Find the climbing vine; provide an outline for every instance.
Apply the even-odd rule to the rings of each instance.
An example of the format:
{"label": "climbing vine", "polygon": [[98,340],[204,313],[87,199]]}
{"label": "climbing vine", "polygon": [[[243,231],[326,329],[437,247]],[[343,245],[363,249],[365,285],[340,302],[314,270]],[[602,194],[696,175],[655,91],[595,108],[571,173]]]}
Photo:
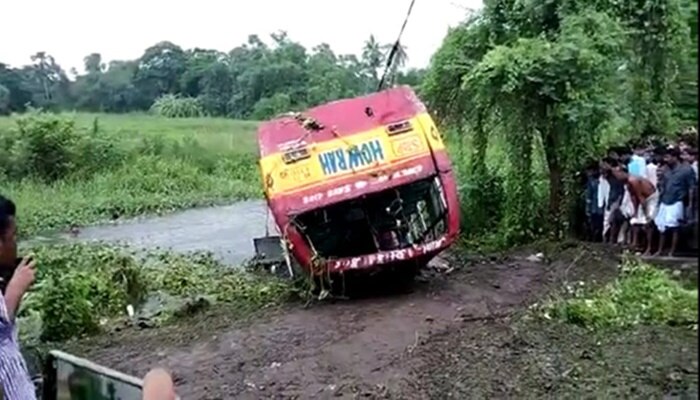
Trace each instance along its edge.
{"label": "climbing vine", "polygon": [[[483,187],[492,169],[488,167],[489,142],[503,139],[506,165],[501,167],[499,173],[505,176],[505,198],[501,206],[500,230],[504,245],[527,241],[544,231],[558,238],[568,231],[578,193],[574,177],[587,157],[599,154],[602,143],[612,127],[631,133],[666,131],[670,123],[675,74],[679,62],[674,52],[687,41],[685,24],[680,0],[598,0],[486,0],[482,10],[450,33],[434,57],[421,92],[443,124],[458,125],[461,132],[471,135],[472,150],[467,160],[458,160],[469,165],[467,180],[473,189],[462,193],[464,209],[471,219],[487,221],[476,217],[492,199]],[[535,189],[539,169],[547,176],[548,197],[543,199]],[[470,222],[467,234],[480,234],[484,229]],[[648,114],[652,107],[657,114]]]}
{"label": "climbing vine", "polygon": [[683,3],[691,3],[685,0],[619,0],[614,3],[620,19],[626,27],[628,34],[628,45],[629,95],[632,114],[632,127],[638,132],[649,135],[666,133],[672,124],[671,120],[673,105],[673,90],[677,90],[679,84],[678,77],[680,69],[684,63],[684,49],[689,49],[690,39],[690,25],[683,13],[689,11]]}

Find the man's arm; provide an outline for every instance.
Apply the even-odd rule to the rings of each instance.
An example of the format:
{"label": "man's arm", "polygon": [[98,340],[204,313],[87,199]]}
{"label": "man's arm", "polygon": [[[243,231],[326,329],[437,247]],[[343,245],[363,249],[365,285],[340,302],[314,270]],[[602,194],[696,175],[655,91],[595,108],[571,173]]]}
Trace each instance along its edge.
{"label": "man's arm", "polygon": [[25,257],[16,270],[8,284],[4,296],[9,320],[13,322],[20,305],[23,296],[34,281],[35,273],[35,261],[31,260],[31,258]]}
{"label": "man's arm", "polygon": [[618,199],[611,203],[610,207],[610,211],[612,211],[617,210],[620,206],[622,201],[622,197],[619,197]]}
{"label": "man's arm", "polygon": [[688,197],[689,201],[689,206],[692,208],[694,205],[695,197],[695,193],[697,189],[697,180],[694,171],[691,170],[689,176],[689,193]]}
{"label": "man's arm", "polygon": [[8,316],[8,321],[14,321],[16,313],[19,308],[24,292],[16,285],[9,284],[4,295]]}

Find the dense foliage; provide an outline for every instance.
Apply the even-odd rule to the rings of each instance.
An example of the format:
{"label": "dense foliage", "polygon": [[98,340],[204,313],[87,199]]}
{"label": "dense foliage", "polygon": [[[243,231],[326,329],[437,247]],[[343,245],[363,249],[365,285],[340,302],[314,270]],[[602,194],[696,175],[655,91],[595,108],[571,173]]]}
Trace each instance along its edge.
{"label": "dense foliage", "polygon": [[115,328],[114,320],[129,320],[127,306],[131,305],[135,311],[133,320],[146,319],[150,325],[163,322],[197,305],[217,303],[233,303],[238,312],[248,311],[279,302],[293,294],[292,286],[274,278],[260,276],[222,265],[207,254],[177,255],[162,253],[139,254],[124,248],[97,244],[73,244],[36,247],[32,249],[38,266],[37,282],[24,300],[19,314],[21,335],[32,343],[39,339],[46,341],[63,340]]}
{"label": "dense foliage", "polygon": [[[268,45],[255,35],[251,35],[246,43],[227,52],[198,48],[186,50],[170,42],[160,42],[146,50],[138,60],[113,61],[105,65],[100,54],[94,53],[84,57],[84,73],[71,80],[54,58],[42,51],[31,57],[33,64],[18,68],[12,68],[0,62],[0,115],[24,110],[27,104],[49,110],[79,110],[95,112],[123,112],[153,109],[157,114],[176,117],[198,115],[225,116],[257,119],[341,98],[354,96],[375,90],[388,54],[388,46],[380,44],[372,36],[367,40],[360,56],[335,54],[328,44],[320,44],[309,51],[282,32],[271,35],[272,44]],[[417,85],[422,75],[420,70],[402,71],[408,57],[403,46],[397,54],[389,77],[389,81]]]}
{"label": "dense foliage", "polygon": [[[592,1],[566,0],[486,0],[484,7],[450,32],[434,58],[422,86],[422,94],[441,121],[452,127],[453,152],[466,160],[457,162],[464,181],[462,188],[466,231],[469,235],[483,237],[487,231],[504,245],[527,241],[543,233],[560,236],[569,230],[578,193],[575,176],[589,157],[600,155],[608,142],[636,136],[672,134],[681,124],[696,123],[697,111],[696,5],[687,0]],[[501,192],[504,198],[497,204],[493,201]],[[472,150],[465,155],[461,148],[466,146]]]}

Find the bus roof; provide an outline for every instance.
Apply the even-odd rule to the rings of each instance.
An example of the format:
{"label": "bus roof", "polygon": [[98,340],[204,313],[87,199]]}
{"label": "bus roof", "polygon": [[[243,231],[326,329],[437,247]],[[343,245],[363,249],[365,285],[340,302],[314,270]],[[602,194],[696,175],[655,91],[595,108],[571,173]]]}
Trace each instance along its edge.
{"label": "bus roof", "polygon": [[284,150],[292,144],[322,142],[366,131],[395,122],[405,120],[425,111],[425,107],[417,97],[412,89],[407,86],[399,86],[379,92],[359,97],[335,101],[318,106],[301,113],[302,117],[310,117],[324,128],[311,132],[302,127],[300,122],[290,115],[280,117],[261,123],[258,129],[258,142],[261,158]]}

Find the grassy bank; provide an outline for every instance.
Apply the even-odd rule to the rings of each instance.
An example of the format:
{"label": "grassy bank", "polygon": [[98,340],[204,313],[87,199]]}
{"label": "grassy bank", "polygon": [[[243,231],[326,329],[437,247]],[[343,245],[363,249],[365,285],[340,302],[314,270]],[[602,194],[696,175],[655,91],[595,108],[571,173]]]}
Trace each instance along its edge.
{"label": "grassy bank", "polygon": [[[124,144],[138,145],[143,138],[154,138],[159,137],[179,141],[194,139],[204,148],[211,152],[224,153],[248,153],[253,154],[257,152],[256,133],[258,122],[254,121],[244,121],[221,118],[206,117],[200,118],[167,118],[145,113],[113,114],[101,113],[84,113],[62,113],[61,116],[74,120],[77,128],[90,131],[96,127],[100,132],[106,135],[119,137]],[[6,131],[16,127],[16,117],[0,117],[0,131]]]}
{"label": "grassy bank", "polygon": [[[292,285],[272,277],[253,274],[224,266],[207,254],[175,255],[161,252],[135,253],[126,248],[99,244],[72,244],[68,245],[39,246],[31,249],[37,261],[37,281],[22,303],[19,318],[20,334],[25,344],[61,341],[112,330],[136,321],[152,326],[168,322],[172,318],[192,313],[214,304],[227,304],[241,314],[285,301],[296,293]],[[136,312],[130,319],[126,310],[130,304]]]}
{"label": "grassy bank", "polygon": [[581,397],[609,398],[696,397],[698,384],[697,373],[697,345],[698,297],[697,282],[688,282],[679,274],[629,258],[619,268],[619,275],[613,281],[597,286],[588,281],[567,284],[562,293],[556,294],[534,313],[535,318],[525,318],[518,327],[519,337],[536,350],[522,366],[524,382],[534,388],[543,388],[539,394],[565,398],[565,394]]}
{"label": "grassy bank", "polygon": [[618,278],[602,287],[588,288],[583,281],[566,285],[565,292],[542,306],[540,316],[548,320],[553,319],[564,323],[578,325],[593,331],[598,331],[622,328],[628,328],[640,325],[660,325],[683,326],[697,329],[698,315],[698,286],[687,288],[667,271],[635,260],[627,260],[620,267],[620,274]]}
{"label": "grassy bank", "polygon": [[170,119],[146,115],[68,114],[54,115],[34,112],[21,116],[0,118],[0,183],[1,193],[14,199],[19,207],[21,235],[25,237],[44,230],[61,229],[71,225],[84,225],[115,218],[170,211],[189,207],[229,202],[259,196],[261,192],[256,164],[255,122],[210,118]]}

